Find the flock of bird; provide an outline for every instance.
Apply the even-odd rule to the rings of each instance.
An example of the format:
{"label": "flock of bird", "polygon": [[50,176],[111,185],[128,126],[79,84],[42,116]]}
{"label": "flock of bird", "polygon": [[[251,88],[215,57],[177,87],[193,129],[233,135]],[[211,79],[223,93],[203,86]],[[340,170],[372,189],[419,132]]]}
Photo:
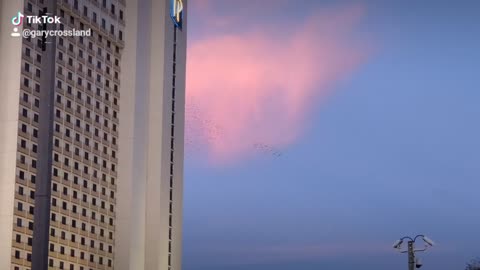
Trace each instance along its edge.
{"label": "flock of bird", "polygon": [[[188,102],[185,111],[186,116],[185,119],[185,153],[187,157],[193,153],[208,149],[205,148],[209,145],[224,139],[225,129],[204,116],[200,108],[193,102]],[[259,153],[277,158],[282,156],[282,152],[273,146],[266,143],[259,143],[252,143],[252,150],[256,151]]]}

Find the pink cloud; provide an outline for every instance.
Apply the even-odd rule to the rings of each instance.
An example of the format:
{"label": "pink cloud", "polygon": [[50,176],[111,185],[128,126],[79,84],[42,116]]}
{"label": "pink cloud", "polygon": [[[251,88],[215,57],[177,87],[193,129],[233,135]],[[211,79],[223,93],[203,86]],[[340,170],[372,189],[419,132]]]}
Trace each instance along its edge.
{"label": "pink cloud", "polygon": [[304,22],[290,24],[279,27],[263,26],[259,23],[240,32],[223,33],[215,31],[216,27],[232,26],[234,22],[239,26],[238,18],[229,18],[215,17],[220,23],[206,21],[203,27],[213,26],[212,31],[207,33],[200,39],[190,40],[187,58],[187,141],[194,145],[203,145],[214,163],[229,163],[252,155],[252,146],[257,143],[264,143],[280,149],[285,147],[299,139],[304,131],[312,108],[325,98],[334,82],[347,76],[365,60],[367,53],[367,47],[355,43],[351,35],[364,14],[364,10],[360,5],[339,10],[331,9],[326,12],[317,12]]}

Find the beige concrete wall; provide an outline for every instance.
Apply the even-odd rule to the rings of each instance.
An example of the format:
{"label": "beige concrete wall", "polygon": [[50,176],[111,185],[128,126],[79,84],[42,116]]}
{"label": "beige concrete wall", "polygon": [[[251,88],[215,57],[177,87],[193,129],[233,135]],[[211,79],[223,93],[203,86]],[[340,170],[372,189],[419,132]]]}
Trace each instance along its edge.
{"label": "beige concrete wall", "polygon": [[[120,118],[120,167],[118,191],[116,243],[115,256],[115,269],[120,270],[168,270],[169,206],[170,136],[173,46],[173,24],[169,16],[170,0],[128,0],[127,5],[126,16],[126,46],[122,59]],[[181,253],[183,179],[184,95],[185,53],[186,43],[179,46],[177,60],[177,75],[175,159],[174,210],[173,251],[172,270],[181,270]],[[186,41],[186,28],[178,34],[178,44]]]}
{"label": "beige concrete wall", "polygon": [[168,1],[158,1],[152,0],[150,12],[151,23],[152,29],[150,37],[150,55],[148,97],[148,116],[147,120],[148,126],[147,140],[148,144],[147,160],[146,225],[146,233],[147,237],[145,243],[146,256],[145,269],[154,270],[167,269],[168,247],[168,182],[164,181],[168,179],[166,163],[169,152],[169,147],[166,147],[164,134],[165,130],[169,130],[170,125],[165,120],[164,114],[168,113],[165,107],[163,92],[168,90],[164,88],[164,82],[169,79],[164,69],[165,53],[165,17],[168,16]]}
{"label": "beige concrete wall", "polygon": [[133,168],[133,146],[135,141],[134,134],[135,102],[137,80],[135,74],[136,69],[137,33],[137,11],[138,0],[130,0],[126,2],[125,19],[126,23],[125,34],[125,46],[121,61],[121,67],[122,71],[120,75],[121,84],[120,84],[119,139],[119,172],[117,189],[116,222],[114,258],[114,268],[120,270],[136,269],[135,264],[131,259],[133,253],[138,247],[133,239],[143,239],[144,236],[134,235],[130,221],[134,218],[134,214],[140,214],[131,212],[133,181],[134,177]]}
{"label": "beige concrete wall", "polygon": [[0,25],[0,269],[10,269],[13,222],[13,217],[15,186],[16,160],[17,144],[18,117],[20,88],[21,56],[22,39],[9,36],[14,26],[10,24],[10,19],[19,11],[23,10],[23,1],[14,1],[0,0],[0,18],[2,18]]}

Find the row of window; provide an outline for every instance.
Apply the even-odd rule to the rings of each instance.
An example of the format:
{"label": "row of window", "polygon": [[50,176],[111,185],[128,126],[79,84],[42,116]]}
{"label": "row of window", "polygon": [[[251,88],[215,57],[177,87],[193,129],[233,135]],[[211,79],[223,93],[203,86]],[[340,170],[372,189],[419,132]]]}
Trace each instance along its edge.
{"label": "row of window", "polygon": [[[72,118],[75,119],[75,127],[79,128],[83,130],[87,133],[91,133],[92,131],[90,124],[87,123],[78,118],[75,118],[71,115],[58,109],[56,109],[55,117],[56,116],[59,120],[64,119],[66,123],[74,125]],[[117,132],[117,124],[111,122],[107,119],[103,118],[103,128]],[[86,119],[88,119],[93,120],[91,116],[91,112],[88,109],[84,110],[80,107],[77,113],[82,114],[83,111],[85,111],[85,115]],[[101,124],[101,116],[97,114],[94,119],[95,123],[100,124]],[[96,129],[96,135],[94,136],[99,136],[99,131],[100,130]],[[105,107],[106,110],[109,107]]]}
{"label": "row of window", "polygon": [[[24,198],[23,200],[15,199],[15,207],[19,212],[28,213],[28,215],[22,214],[19,216],[16,215],[16,227],[20,229],[26,227],[31,234],[33,233],[34,225],[33,221],[34,209],[35,211],[34,205],[27,202],[28,201],[32,202],[35,198],[35,190],[34,186],[28,187],[26,182],[22,181],[29,177],[32,184],[35,184],[36,179],[35,170],[37,166],[37,161],[33,157],[20,154],[18,160],[20,164],[26,165],[30,164],[31,168],[25,168],[28,170],[33,170],[33,172],[29,172],[19,169],[18,170],[18,177],[21,181],[17,181],[16,190],[18,195]],[[21,149],[26,150],[31,150],[31,152],[36,154],[38,151],[38,145],[32,141],[38,137],[38,130],[33,126],[21,121],[20,128],[23,133],[28,134],[32,134],[34,138],[29,138],[19,137],[19,144]],[[34,124],[39,122],[39,115],[34,111],[21,106],[20,109],[20,115],[28,119],[33,119]],[[32,103],[38,112],[40,101],[37,97],[33,97],[22,91],[21,100],[25,103]],[[15,233],[15,237],[14,241],[17,243],[25,243],[25,239],[28,246],[32,247],[32,237],[27,234]],[[31,253],[29,252],[18,250],[14,250],[13,258],[18,259],[25,259],[29,262],[31,262]],[[25,53],[30,54],[30,50],[26,50]],[[14,269],[20,269],[17,265]]]}
{"label": "row of window", "polygon": [[[123,7],[116,6],[114,2],[107,3],[107,0],[102,0],[102,5],[103,11],[98,14],[105,15],[109,15],[114,19],[118,18],[122,23],[124,20],[124,14]],[[92,19],[93,23],[99,24],[100,20],[98,20],[96,12],[89,9],[87,5],[80,6],[77,0],[73,0],[73,9],[77,11],[82,11],[82,15]],[[106,18],[102,17],[101,20],[101,27],[106,30]],[[65,17],[62,9],[60,13],[62,17]],[[68,0],[64,0],[65,4],[69,2]],[[111,32],[113,34],[116,32],[112,29]],[[121,30],[118,35],[121,36]],[[116,16],[118,12],[118,17]],[[72,25],[74,23],[71,21]],[[97,2],[96,0],[93,1]]]}
{"label": "row of window", "polygon": [[[93,164],[100,166],[100,161],[102,161],[102,167],[106,169],[108,168],[108,164],[109,164],[107,160],[104,160],[94,155],[92,160]],[[63,160],[63,165],[68,166],[66,167],[71,167],[69,158],[65,157]],[[78,171],[80,170],[80,163],[78,162],[73,162],[73,168]],[[90,154],[88,151],[84,151],[84,156],[83,156],[86,161],[89,161]],[[54,161],[56,162],[60,162],[59,154],[55,153],[54,156]],[[36,146],[34,143],[31,150],[36,153]],[[110,164],[113,165],[109,168],[113,171],[115,171],[115,164]],[[115,158],[115,154],[116,152],[112,150],[112,157]],[[22,147],[26,148],[26,141],[24,147],[22,143]],[[88,170],[86,170],[85,173],[88,173]]]}
{"label": "row of window", "polygon": [[[59,213],[52,213],[51,216],[51,220],[55,222],[57,221],[60,222],[64,225],[68,225],[72,227],[73,228],[77,228],[77,220],[73,218],[69,218],[66,216],[62,216],[57,220],[57,214]],[[85,208],[82,208],[82,213],[80,214],[84,217],[89,217],[88,212],[90,212],[90,217],[92,220],[96,220],[96,212],[94,211],[89,211]],[[100,215],[100,222],[107,225],[106,220],[106,219],[104,215]],[[109,218],[109,222],[107,223],[111,226],[115,226],[112,218]],[[81,229],[86,232],[87,231],[85,222],[84,224],[83,222],[82,225]],[[73,205],[72,213],[78,213],[76,209],[77,209],[76,205]],[[96,234],[95,228],[92,224],[91,228],[91,232],[92,234]],[[103,229],[101,229],[100,231],[101,235],[99,236],[104,237],[103,233]],[[33,211],[29,214],[33,215]],[[105,226],[99,225],[101,226],[105,228],[107,227]]]}
{"label": "row of window", "polygon": [[[87,121],[82,117],[59,110],[60,114],[56,115],[61,122],[57,120],[54,129],[59,130],[63,136],[70,136],[88,148],[91,142],[93,148],[100,153],[103,146],[103,154],[116,159],[116,151],[104,144],[104,141],[89,141],[87,137],[82,135],[85,130],[90,131],[97,136],[116,145],[116,137],[111,135],[111,130],[117,133],[118,119],[117,111],[111,105],[118,106],[117,94],[113,96],[111,90],[118,93],[119,66],[120,48],[113,42],[95,32],[96,43],[92,42],[91,38],[76,37],[77,44],[84,44],[88,51],[84,51],[70,42],[70,39],[58,39],[61,45],[65,44],[68,51],[79,58],[87,60],[88,65],[84,65],[69,57],[65,57],[69,66],[75,66],[76,73],[57,65],[57,74],[61,75],[65,74],[66,78],[76,82],[76,86],[86,87],[88,91],[84,92],[64,82],[56,84],[69,95],[57,95],[57,103],[66,109],[77,106],[77,113],[84,115],[90,115],[94,123]],[[54,167],[52,174],[60,180],[60,176],[76,184],[83,182],[83,186],[110,198],[114,198],[115,194],[110,185],[115,185],[115,180],[114,176],[107,184],[108,170],[106,174],[91,168],[85,168],[84,164],[68,158],[54,151],[52,159],[72,168],[79,169],[83,166],[83,170],[90,173],[96,178],[101,175],[102,182],[94,183]],[[36,141],[38,137],[38,131],[35,126],[39,119],[38,110],[40,103],[39,95],[22,92],[21,100],[25,103],[32,104],[21,107],[21,115],[30,120],[19,127],[24,134],[31,135],[20,139],[19,144],[23,149],[28,149],[35,153],[39,150]],[[57,192],[63,191],[63,193],[88,204],[113,214],[115,209],[114,204],[95,196],[64,186],[57,182],[52,182],[52,191]],[[113,218],[64,200],[58,197],[52,196],[52,206],[74,213],[78,213],[97,224],[105,223],[114,226]],[[33,89],[36,93],[40,93],[40,86],[37,79],[41,77],[41,70],[35,66],[42,62],[42,55],[25,45],[24,54],[28,61],[24,66],[24,72],[32,74],[37,81],[23,76],[23,86]],[[92,235],[98,234],[102,237],[108,234],[108,239],[113,240],[113,231],[107,230],[100,226],[67,217],[53,211],[51,215],[52,221],[70,225],[74,228],[78,227]],[[35,194],[34,188],[29,188],[21,181],[28,180],[35,184],[36,177],[32,170],[19,168],[18,175],[19,183],[17,193],[22,196],[28,196],[34,200]],[[77,156],[81,156],[85,159],[110,170],[115,171],[115,163],[106,161],[104,156],[91,153],[82,148],[71,147]],[[108,251],[112,255],[112,246],[100,241],[77,236],[62,231],[58,237],[72,242],[89,243],[100,250]],[[91,262],[112,267],[112,259],[82,252],[81,250],[70,250],[70,255],[74,257],[87,258]],[[69,264],[63,260],[58,260],[51,257],[48,264],[62,269],[89,270],[93,269],[75,264]],[[19,162],[37,168],[36,159],[27,155],[19,154]],[[33,215],[34,206],[25,202],[17,201],[16,207]],[[123,20],[123,8],[112,3],[110,12]],[[54,145],[70,152],[70,144],[58,138],[54,138]],[[25,218],[19,218],[16,223],[21,226],[28,226],[33,231],[33,222]],[[88,78],[96,78],[102,88],[94,86],[84,78],[77,77],[85,72]],[[95,8],[77,7],[93,17],[92,22],[96,22]],[[15,236],[15,241],[25,241],[31,244],[31,236],[19,234]],[[54,244],[51,250],[60,254],[64,254],[68,248]],[[29,262],[32,255],[18,249],[14,256],[19,258],[23,255]],[[121,27],[110,27],[111,33],[122,39]],[[62,124],[71,124],[82,130],[82,134],[77,133]],[[70,23],[78,25],[80,20],[70,17]],[[89,110],[84,104],[95,106],[95,113]],[[51,235],[56,236],[58,228],[51,227]],[[32,14],[34,8],[30,2],[27,7]],[[97,124],[102,124],[105,132],[97,128]],[[59,52],[59,57],[61,61],[64,57],[63,52]],[[89,66],[96,62],[97,66],[95,70]],[[102,22],[104,30],[108,28],[104,25],[108,22]],[[78,5],[78,1],[73,1],[73,6]],[[61,16],[65,17],[65,13],[60,11]],[[96,87],[97,92],[95,96],[93,91]],[[109,76],[114,80],[107,80]],[[74,98],[77,103],[72,104]],[[106,15],[101,11],[101,16]],[[106,19],[100,18],[99,22]],[[71,94],[76,92],[76,97]],[[101,110],[101,115],[96,111]],[[109,120],[112,115],[114,120]],[[106,56],[106,62],[102,61]]]}
{"label": "row of window", "polygon": [[[95,195],[98,193],[98,196],[94,196],[91,197],[85,194],[80,193],[74,188],[69,188],[69,186],[63,186],[63,191],[60,183],[59,178],[54,178],[54,182],[52,184],[52,190],[55,192],[62,192],[62,196],[72,196],[72,198],[78,200],[80,199],[80,194],[84,198],[85,202],[92,203],[93,206],[97,207],[96,200],[92,200],[96,197],[100,200],[100,199],[114,201],[115,197],[115,191],[108,188],[104,186],[97,188],[97,184],[91,182],[87,180],[83,180],[83,188],[88,189]],[[78,177],[74,177],[73,184],[77,186],[77,189],[80,189],[80,185],[78,182]],[[70,181],[67,176],[62,179],[62,184],[68,184],[64,181]],[[55,168],[53,170],[57,170],[57,174],[59,169]],[[102,203],[100,203],[100,206],[104,207]],[[102,198],[98,198],[99,195]],[[58,177],[57,175],[53,176]],[[91,198],[91,200],[88,199]]]}
{"label": "row of window", "polygon": [[[73,38],[64,39],[60,37],[58,45],[60,49],[57,55],[58,60],[56,69],[57,77],[64,80],[57,80],[57,89],[54,130],[67,138],[73,138],[83,146],[73,150],[76,156],[115,172],[117,164],[103,159],[91,152],[91,146],[98,153],[103,146],[103,154],[116,159],[116,151],[108,147],[110,141],[113,146],[117,146],[117,139],[111,132],[117,132],[118,118],[117,111],[111,107],[111,101],[114,106],[118,106],[118,98],[111,94],[110,88],[118,94],[118,85],[106,77],[112,76],[114,80],[118,80],[119,54],[114,57],[108,52],[112,46],[111,41],[103,38],[100,34],[94,33],[97,38],[97,43],[92,42],[93,37],[86,39],[79,37],[76,44]],[[91,209],[100,205],[101,209],[105,209],[107,203],[98,197],[82,193],[72,188],[53,182],[52,190],[89,204],[89,208],[83,208],[73,203],[69,203],[53,197],[52,206],[56,207],[57,203],[64,210],[80,214],[84,217],[88,217],[91,223],[81,223],[83,232],[89,226],[91,234],[98,234],[93,223],[100,219],[99,225],[104,223],[114,227],[113,219]],[[72,181],[76,185],[81,185],[83,180],[83,188],[87,188],[104,196],[108,194],[111,199],[115,199],[115,192],[103,186],[99,186],[86,179],[80,180],[77,175],[66,172],[54,167],[53,172],[54,177],[62,177],[63,181]],[[54,151],[53,160],[66,166],[87,174],[93,173],[93,177],[98,178],[97,171],[86,164],[72,160]],[[59,214],[51,213],[53,222],[58,218],[61,223],[76,228],[78,221]],[[54,146],[70,152],[70,145],[67,141],[54,138]],[[69,128],[68,123],[82,130],[81,134]],[[107,174],[102,173],[102,183],[106,184]],[[76,109],[75,115],[67,113],[69,108]],[[110,213],[114,214],[114,205],[109,203]],[[62,47],[66,47],[69,57],[64,56]],[[70,25],[74,26],[76,18],[70,17]],[[91,141],[85,132],[89,135],[93,134],[97,139]],[[120,48],[115,45],[115,53],[120,54]],[[60,260],[58,265],[61,269],[64,262]],[[111,176],[111,184],[114,185],[115,179]],[[110,232],[109,239],[113,240],[113,233]],[[63,63],[64,58],[67,65],[65,70]],[[87,65],[82,65],[83,60],[87,60]],[[83,50],[86,44],[88,48],[87,52]],[[103,236],[103,229],[100,229],[100,236]],[[80,21],[80,29],[85,27]],[[60,11],[60,16],[65,17],[64,13]],[[89,107],[95,107],[95,113]],[[103,124],[103,131],[98,127]],[[95,71],[93,66],[96,61],[96,67]],[[98,46],[99,43],[107,46]],[[107,265],[111,266],[110,259]],[[72,54],[77,59],[71,58]],[[113,116],[113,121],[108,120]],[[94,80],[96,80],[94,89]]]}
{"label": "row of window", "polygon": [[[77,266],[73,265],[75,264],[65,262],[60,260],[56,260],[52,258],[50,259],[49,260],[49,267],[58,267],[58,269],[64,270],[87,270],[85,269],[91,270],[95,270],[91,268],[86,268],[86,266],[81,266],[83,265]],[[109,258],[107,266],[110,267],[112,267],[112,260],[110,259]],[[67,264],[68,266],[69,264],[69,268],[65,268]],[[98,263],[102,265],[103,264],[103,260],[102,259],[102,263]],[[91,258],[92,262],[94,258]]]}
{"label": "row of window", "polygon": [[[85,143],[82,148],[75,147],[73,154],[76,158],[82,159],[82,156],[86,161],[90,161],[90,156],[93,156],[93,160],[95,164],[99,164],[95,160],[95,155],[89,152],[90,144],[85,139]],[[66,141],[60,141],[60,139],[56,138],[54,140],[54,146],[57,148],[63,148],[71,157],[71,149],[70,144]],[[104,158],[107,156],[116,159],[116,154],[115,150],[109,150],[108,146],[103,146],[103,152]],[[100,149],[99,145],[96,141],[93,146],[93,150],[100,155]],[[102,176],[102,180],[105,181],[107,175],[103,174]],[[93,176],[98,177],[97,173],[94,170]],[[112,185],[114,180],[112,177]],[[86,170],[85,173],[89,173]]]}
{"label": "row of window", "polygon": [[[75,90],[69,85],[67,85],[66,93],[73,98],[73,96],[80,101],[84,102],[88,105],[93,105],[94,97],[93,99],[94,94],[91,87],[86,89],[88,91],[82,90]],[[101,104],[99,100],[104,100],[108,102],[112,101],[115,106],[118,106],[118,98],[116,97],[111,98],[109,91],[101,89],[97,87],[96,89],[95,96],[98,99],[95,103],[95,109],[101,109]],[[61,95],[57,95],[57,102],[68,105],[68,103],[63,103],[63,99]],[[114,88],[114,91],[118,92],[118,86]],[[79,108],[78,112],[80,113],[83,111]],[[69,100],[66,96],[64,100]],[[108,114],[108,109],[104,111]],[[116,119],[116,113],[114,116]],[[75,91],[75,96],[73,95]],[[108,105],[103,105],[106,107]],[[58,81],[57,84],[58,86]],[[71,102],[70,105],[71,107]]]}
{"label": "row of window", "polygon": [[[16,181],[16,191],[18,195],[25,199],[15,199],[15,207],[17,210],[29,214],[27,215],[23,214],[21,216],[16,216],[15,223],[17,228],[27,227],[28,230],[26,234],[15,232],[13,241],[19,244],[25,243],[31,247],[33,242],[32,237],[28,234],[32,234],[34,226],[33,221],[34,205],[29,203],[35,199],[35,190],[34,185],[27,186],[25,180],[29,179],[32,184],[35,184],[36,176],[34,172],[28,171],[37,167],[37,161],[31,157],[22,154],[18,156],[18,162],[23,165],[31,164],[31,168],[24,170],[17,168],[17,174],[20,181]],[[26,106],[21,106],[19,113],[22,117],[33,120],[31,126],[29,121],[19,121],[19,128],[20,129],[19,146],[24,152],[29,150],[35,155],[39,149],[35,142],[38,138],[38,129],[34,126],[38,126],[39,118],[38,112],[40,105],[40,101],[39,97],[32,96],[22,90],[20,97],[20,101]],[[40,86],[38,81],[42,71],[37,67],[42,63],[42,58],[41,54],[24,45],[23,56],[32,63],[24,63],[23,67],[24,73],[34,74],[35,81],[23,76],[23,85],[29,88],[32,86],[36,93],[40,93]],[[14,250],[12,256],[16,259],[25,259],[31,263],[31,253],[24,250]],[[15,266],[11,269],[18,270],[30,270],[26,267]],[[32,4],[28,3],[27,7],[31,8]]]}
{"label": "row of window", "polygon": [[171,133],[170,156],[170,188],[169,193],[170,197],[169,208],[169,232],[168,253],[169,251],[168,258],[168,269],[170,270],[172,265],[172,260],[171,262],[172,254],[172,242],[173,220],[173,190],[174,168],[174,155],[175,149],[174,145],[175,131],[175,94],[176,88],[175,83],[176,69],[175,71],[176,59],[176,28],[174,28],[174,41],[173,60],[172,89],[172,93],[171,124]]}
{"label": "row of window", "polygon": [[22,154],[19,155],[19,160],[20,164],[24,165],[31,166],[31,168],[36,169],[37,165],[37,160],[35,158],[28,156],[26,156]]}
{"label": "row of window", "polygon": [[[68,187],[63,187],[63,195],[68,196],[72,195],[73,199],[79,199],[78,193],[74,189],[70,190],[73,191],[70,193]],[[97,191],[97,184],[93,183],[92,186],[91,190],[94,192],[101,192],[101,195],[106,196],[107,196],[107,190],[105,187],[101,187],[101,191]],[[52,190],[56,192],[60,191],[59,185],[58,187],[57,183],[52,183]],[[115,192],[111,189],[109,196],[112,199],[116,198],[115,197]],[[87,180],[83,180],[83,186],[84,188],[88,188],[88,182]],[[86,200],[89,202],[93,203],[94,206],[96,206],[95,202],[92,200],[90,201]],[[82,196],[86,196],[87,199],[89,195],[84,195]],[[78,184],[77,182],[76,184],[74,179],[74,184],[78,185]]]}
{"label": "row of window", "polygon": [[[27,57],[32,57],[32,53],[33,54],[31,49],[27,47],[25,47],[24,55]],[[36,53],[36,63],[41,64],[41,60],[42,60],[41,54]]]}
{"label": "row of window", "polygon": [[[85,86],[88,91],[92,92],[92,84],[88,80],[94,80],[93,73],[92,69],[87,69],[86,77],[83,73],[83,67],[80,63],[77,69],[77,73],[75,74],[72,72],[67,72],[66,79],[72,83],[76,83],[76,87],[77,86],[83,89]],[[108,79],[103,76],[97,72],[95,80],[97,85],[105,86],[105,90],[112,89],[112,84],[113,84],[113,91],[118,93],[118,85],[113,83]],[[57,69],[57,75],[64,80],[63,68],[60,65]],[[70,57],[68,60],[68,65],[75,69],[73,66],[75,61]],[[58,88],[62,89],[62,81],[58,79],[57,84]],[[119,74],[115,70],[114,77],[117,81],[119,78]],[[63,61],[63,57],[60,56],[62,52],[59,52],[59,60]],[[97,62],[97,66],[101,66],[101,62]],[[40,75],[36,73],[35,76],[40,77]],[[107,66],[107,71],[111,70]]]}
{"label": "row of window", "polygon": [[[38,98],[34,97],[32,98],[29,94],[25,93],[23,93],[22,96],[22,100],[27,103],[33,104],[35,108],[37,108],[38,109],[40,105],[40,100]],[[32,101],[33,99],[33,103]]]}
{"label": "row of window", "polygon": [[24,139],[20,139],[20,146],[21,148],[26,150],[30,150],[34,153],[37,153],[38,149],[38,148],[37,144],[28,142]]}
{"label": "row of window", "polygon": [[[73,212],[71,213],[77,213],[77,204],[61,200],[54,197],[52,197],[51,201],[51,205],[56,207],[61,205],[62,210],[69,210]],[[86,194],[82,194],[82,202],[84,202],[96,207],[98,207],[98,206],[102,209],[106,210],[106,207],[107,203],[105,201],[101,200],[99,206],[97,203],[97,197],[93,196],[90,196]],[[73,191],[72,198],[75,199],[80,199],[78,194],[77,191]],[[113,204],[109,204],[109,210],[113,215],[114,213],[114,206]],[[30,198],[34,199],[34,191],[31,191]],[[68,192],[64,191],[64,195],[68,196]],[[85,216],[87,215],[85,211]]]}
{"label": "row of window", "polygon": [[[59,48],[65,46],[64,39],[70,40],[68,48],[70,52],[74,53],[74,50],[78,49],[78,55],[80,55],[80,52],[84,52],[79,48],[84,48],[86,44],[89,51],[94,52],[94,40],[97,48],[97,54],[102,57],[102,49],[106,51],[107,60],[111,61],[109,52],[115,53],[119,58],[120,54],[120,48],[118,45],[114,45],[109,39],[104,38],[101,33],[92,32],[90,37],[86,39],[82,36],[74,37],[63,38],[59,37],[58,42]],[[77,44],[77,48],[73,47],[72,48],[73,44]],[[115,60],[119,60],[116,57]]]}
{"label": "row of window", "polygon": [[[116,13],[117,11],[116,5],[112,3],[110,6],[110,13],[102,12],[96,13],[98,12],[89,9],[89,7],[85,5],[81,8],[78,6],[78,2],[79,1],[75,0],[73,4],[74,10],[78,11],[82,10],[83,11],[82,15],[86,18],[90,19],[92,22],[105,31],[110,30],[110,34],[114,36],[118,36],[118,40],[123,40],[123,33],[121,24],[116,30],[116,23],[111,23],[113,21],[104,16],[112,15],[111,16],[115,21],[117,17]],[[63,9],[59,9],[59,14],[63,19],[59,29],[64,30],[64,25],[68,23],[74,28],[76,20],[74,16],[66,16],[66,11]],[[27,11],[30,13],[40,12],[39,10],[35,9],[31,3],[27,3]],[[124,13],[123,9],[118,9],[118,18],[123,25],[124,22]],[[85,29],[85,24],[81,21],[78,25],[81,31]],[[27,26],[31,27],[30,23],[26,22]],[[68,3],[68,0],[63,2]],[[109,27],[107,27],[107,22]],[[106,6],[103,8],[106,9]]]}

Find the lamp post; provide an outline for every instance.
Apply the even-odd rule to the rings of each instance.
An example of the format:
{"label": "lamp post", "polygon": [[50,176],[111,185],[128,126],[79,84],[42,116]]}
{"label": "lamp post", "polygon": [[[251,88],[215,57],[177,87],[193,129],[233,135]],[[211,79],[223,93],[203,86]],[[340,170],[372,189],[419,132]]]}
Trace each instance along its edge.
{"label": "lamp post", "polygon": [[[422,252],[426,250],[434,245],[434,242],[430,239],[424,235],[418,235],[413,238],[407,236],[402,238],[398,240],[394,243],[393,248],[398,250],[401,253],[407,253],[408,255],[408,264],[409,270],[414,270],[415,268],[419,268],[423,265],[420,259],[415,257],[415,252]],[[418,239],[421,238],[425,244],[424,248],[422,249],[415,249],[415,243],[417,239]],[[405,240],[408,240],[407,245],[407,249],[402,251],[401,247]]]}

